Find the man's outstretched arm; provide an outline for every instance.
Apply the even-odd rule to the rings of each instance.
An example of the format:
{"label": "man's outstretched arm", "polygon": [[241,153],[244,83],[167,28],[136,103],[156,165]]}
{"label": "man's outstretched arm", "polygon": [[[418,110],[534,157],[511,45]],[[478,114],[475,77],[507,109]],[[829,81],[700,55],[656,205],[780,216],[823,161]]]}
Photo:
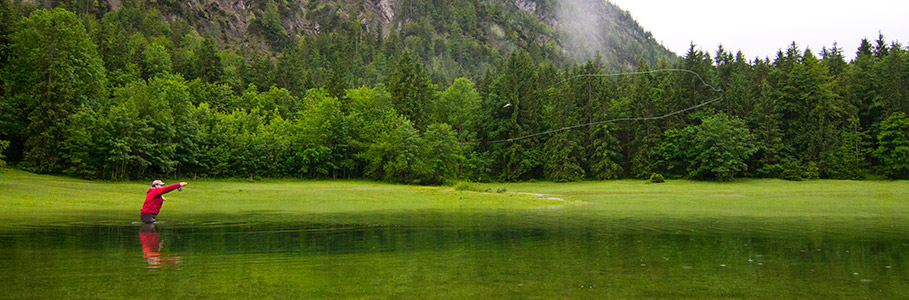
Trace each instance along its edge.
{"label": "man's outstretched arm", "polygon": [[167,193],[171,191],[175,190],[183,186],[184,186],[188,184],[185,182],[180,182],[182,183],[177,183],[169,185],[163,188],[163,190],[159,193],[162,194]]}

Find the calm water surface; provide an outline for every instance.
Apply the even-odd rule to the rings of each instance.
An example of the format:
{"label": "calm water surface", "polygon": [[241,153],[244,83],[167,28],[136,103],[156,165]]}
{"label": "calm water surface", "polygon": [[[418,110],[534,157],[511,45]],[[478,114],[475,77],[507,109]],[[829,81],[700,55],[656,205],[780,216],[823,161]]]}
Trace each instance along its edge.
{"label": "calm water surface", "polygon": [[898,230],[837,229],[817,230],[826,223],[777,222],[730,220],[641,220],[600,218],[573,211],[538,210],[482,212],[380,212],[341,216],[245,215],[242,219],[228,216],[172,216],[150,229],[119,219],[40,226],[0,227],[0,298],[31,299],[72,298],[188,298],[197,299],[251,298],[504,299],[860,299],[909,299],[909,238]]}

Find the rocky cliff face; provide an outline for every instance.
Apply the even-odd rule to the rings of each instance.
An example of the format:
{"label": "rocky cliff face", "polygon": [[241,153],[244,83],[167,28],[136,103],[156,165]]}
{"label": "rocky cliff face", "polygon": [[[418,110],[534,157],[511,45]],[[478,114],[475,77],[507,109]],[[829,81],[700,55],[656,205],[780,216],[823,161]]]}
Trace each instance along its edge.
{"label": "rocky cliff face", "polygon": [[536,12],[537,6],[536,2],[534,2],[526,0],[513,0],[514,4],[520,9],[528,13],[533,14]]}
{"label": "rocky cliff face", "polygon": [[380,0],[378,4],[381,12],[382,12],[381,17],[384,22],[389,23],[394,19],[395,15],[395,7],[398,1],[392,0]]}

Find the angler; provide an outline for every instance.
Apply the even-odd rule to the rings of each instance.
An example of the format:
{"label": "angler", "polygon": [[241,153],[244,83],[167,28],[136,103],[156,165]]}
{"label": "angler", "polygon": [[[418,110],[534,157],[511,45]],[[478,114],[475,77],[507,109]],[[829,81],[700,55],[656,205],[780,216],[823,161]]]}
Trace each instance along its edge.
{"label": "angler", "polygon": [[182,191],[182,187],[188,184],[185,182],[176,183],[165,187],[163,182],[159,180],[154,180],[152,183],[152,187],[147,190],[146,199],[140,213],[140,218],[143,223],[147,224],[151,224],[155,223],[155,219],[160,210],[165,199],[162,195],[177,189]]}

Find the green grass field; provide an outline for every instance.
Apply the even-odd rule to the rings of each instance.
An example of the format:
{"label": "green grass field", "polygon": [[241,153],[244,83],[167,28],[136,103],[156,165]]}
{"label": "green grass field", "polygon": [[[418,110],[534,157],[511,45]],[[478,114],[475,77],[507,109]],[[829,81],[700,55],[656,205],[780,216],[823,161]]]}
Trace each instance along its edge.
{"label": "green grass field", "polygon": [[740,179],[735,182],[725,183],[676,180],[658,184],[649,184],[642,181],[625,180],[617,181],[570,183],[520,183],[507,185],[509,190],[522,191],[533,191],[555,195],[576,201],[598,204],[595,209],[608,211],[615,215],[628,216],[642,216],[661,215],[675,217],[703,216],[710,217],[871,217],[891,215],[901,217],[909,213],[909,181],[854,181],[822,180],[799,182],[769,179],[765,180]]}
{"label": "green grass field", "polygon": [[[297,215],[330,215],[334,217],[373,212],[395,212],[430,211],[443,213],[465,211],[544,211],[559,214],[585,215],[589,218],[603,219],[666,220],[714,219],[722,221],[769,220],[776,222],[802,222],[814,220],[823,225],[864,226],[870,223],[877,227],[909,225],[909,181],[846,181],[824,180],[801,182],[741,179],[731,183],[722,183],[676,180],[658,184],[649,184],[639,180],[556,183],[544,182],[471,184],[482,189],[496,190],[505,187],[505,193],[460,191],[450,187],[407,186],[356,180],[329,181],[269,180],[254,182],[206,179],[190,183],[183,191],[169,193],[160,217],[188,220],[188,216],[225,215],[233,219],[258,218],[267,214],[279,219]],[[38,175],[11,169],[3,169],[0,175],[0,218],[6,225],[24,223],[41,225],[76,216],[85,222],[114,222],[136,219],[148,186],[146,182],[117,182],[89,181],[57,176]],[[542,198],[524,193],[545,194]],[[545,197],[560,198],[565,200],[552,200]],[[166,180],[171,184],[180,180]]]}
{"label": "green grass field", "polygon": [[[443,212],[450,211],[501,208],[527,209],[561,204],[562,201],[544,200],[534,196],[509,193],[485,193],[455,190],[449,187],[432,187],[397,185],[355,180],[324,181],[270,180],[251,182],[232,180],[200,180],[189,184],[182,192],[174,191],[166,195],[161,216],[229,215],[234,217],[255,214],[291,215],[296,214],[323,214],[338,215],[380,211],[430,210]],[[38,175],[5,168],[0,174],[0,218],[6,225],[24,223],[39,225],[60,220],[71,222],[70,216],[76,216],[87,222],[106,220],[136,219],[150,183],[89,181],[58,176]],[[182,180],[164,180],[168,185]]]}

